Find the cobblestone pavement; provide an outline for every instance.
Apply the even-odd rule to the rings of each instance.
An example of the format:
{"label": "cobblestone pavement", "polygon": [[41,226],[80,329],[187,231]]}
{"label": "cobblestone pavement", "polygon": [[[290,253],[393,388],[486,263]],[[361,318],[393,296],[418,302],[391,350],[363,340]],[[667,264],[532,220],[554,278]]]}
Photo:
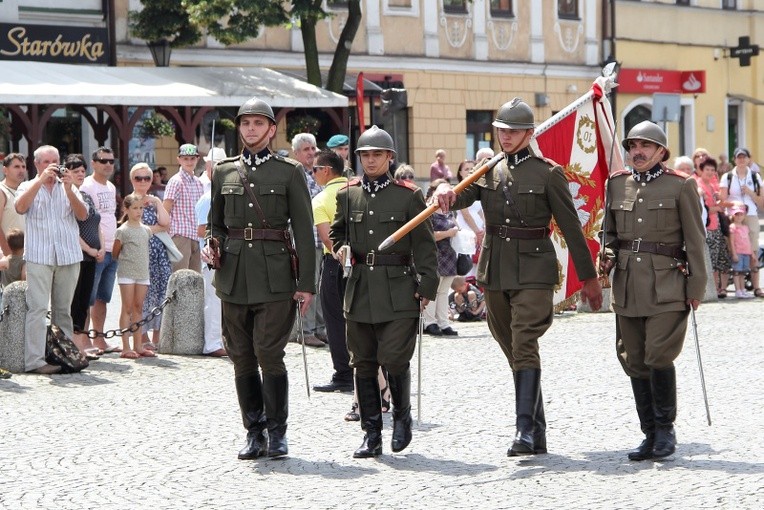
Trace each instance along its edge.
{"label": "cobblestone pavement", "polygon": [[[134,361],[107,354],[81,374],[52,376],[17,375],[0,383],[0,509],[96,509],[405,508],[661,508],[761,508],[764,501],[763,381],[764,357],[762,351],[763,301],[704,303],[697,314],[713,426],[707,426],[692,335],[678,361],[679,416],[676,424],[679,443],[677,454],[663,462],[629,462],[624,454],[642,440],[628,382],[614,355],[613,313],[560,315],[541,343],[550,454],[520,459],[505,457],[514,429],[514,395],[509,368],[484,324],[456,324],[458,338],[424,337],[421,424],[415,425],[412,445],[400,454],[390,454],[390,415],[385,416],[384,455],[377,459],[351,459],[363,436],[358,424],[342,421],[351,399],[345,394],[314,394],[307,399],[299,345],[288,344],[286,361],[290,371],[290,457],[279,460],[240,461],[235,458],[244,438],[234,392],[232,367],[228,359],[170,356]],[[311,384],[326,382],[330,376],[329,350],[308,349]],[[116,305],[111,306],[108,326],[116,325]],[[416,356],[412,364],[414,393],[416,389]]]}

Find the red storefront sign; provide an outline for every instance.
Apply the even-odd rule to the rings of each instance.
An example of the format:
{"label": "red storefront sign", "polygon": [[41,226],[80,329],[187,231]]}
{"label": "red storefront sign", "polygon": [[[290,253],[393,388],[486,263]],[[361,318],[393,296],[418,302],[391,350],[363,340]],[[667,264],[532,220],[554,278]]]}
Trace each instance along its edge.
{"label": "red storefront sign", "polygon": [[704,70],[681,71],[649,69],[621,69],[618,75],[618,91],[624,93],[650,94],[658,92],[663,93],[682,93],[695,94],[705,92],[706,80]]}

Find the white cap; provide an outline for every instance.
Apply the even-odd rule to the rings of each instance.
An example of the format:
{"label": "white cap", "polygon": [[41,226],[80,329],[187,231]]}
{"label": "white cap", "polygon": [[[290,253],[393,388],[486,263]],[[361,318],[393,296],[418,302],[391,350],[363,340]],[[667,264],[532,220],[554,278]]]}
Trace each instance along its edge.
{"label": "white cap", "polygon": [[213,147],[203,159],[207,162],[211,161],[216,162],[226,158],[227,156],[223,148]]}

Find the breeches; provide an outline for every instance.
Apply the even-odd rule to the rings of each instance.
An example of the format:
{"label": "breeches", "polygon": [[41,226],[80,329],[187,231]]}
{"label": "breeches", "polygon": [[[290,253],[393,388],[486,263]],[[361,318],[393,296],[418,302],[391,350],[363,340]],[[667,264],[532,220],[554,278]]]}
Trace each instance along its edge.
{"label": "breeches", "polygon": [[285,347],[288,341],[292,325],[295,319],[296,305],[295,300],[290,299],[282,301],[244,305],[222,302],[223,321],[227,329],[227,335],[224,339],[227,352],[234,365],[235,377],[257,374],[261,367],[263,374],[276,375],[286,373],[286,367],[283,360]]}
{"label": "breeches", "polygon": [[689,311],[671,311],[648,317],[628,317],[617,315],[617,330],[616,349],[619,360],[626,374],[634,378],[647,379],[650,374],[650,369],[662,369],[671,367],[682,349],[686,333]]}
{"label": "breeches", "polygon": [[521,289],[496,291],[486,290],[484,294],[487,308],[487,318],[489,329],[503,351],[513,371],[528,369],[541,369],[538,339],[550,328],[553,319],[552,290],[544,289]]}
{"label": "breeches", "polygon": [[350,355],[350,365],[355,369],[357,377],[376,377],[380,365],[385,367],[391,375],[401,375],[407,370],[415,348],[418,318],[406,318],[378,324],[367,324],[347,320],[347,344]]}

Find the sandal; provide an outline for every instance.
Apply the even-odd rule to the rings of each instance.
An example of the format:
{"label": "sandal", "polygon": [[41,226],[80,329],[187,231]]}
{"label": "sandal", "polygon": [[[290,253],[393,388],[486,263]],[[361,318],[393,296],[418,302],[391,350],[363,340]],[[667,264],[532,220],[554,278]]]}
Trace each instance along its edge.
{"label": "sandal", "polygon": [[120,354],[120,358],[131,359],[136,359],[140,358],[140,354],[134,351],[130,350],[126,351],[124,351]]}
{"label": "sandal", "polygon": [[157,351],[158,349],[156,345],[152,342],[150,341],[143,344],[142,347],[144,350]]}
{"label": "sandal", "polygon": [[157,355],[154,351],[147,349],[141,351],[137,351],[137,354],[141,357],[157,357]]}
{"label": "sandal", "polygon": [[720,299],[724,299],[727,297],[727,293],[726,290],[719,290],[717,293],[717,297]]}
{"label": "sandal", "polygon": [[347,421],[360,421],[360,416],[358,412],[358,404],[353,402],[351,410],[345,415],[344,420]]}

